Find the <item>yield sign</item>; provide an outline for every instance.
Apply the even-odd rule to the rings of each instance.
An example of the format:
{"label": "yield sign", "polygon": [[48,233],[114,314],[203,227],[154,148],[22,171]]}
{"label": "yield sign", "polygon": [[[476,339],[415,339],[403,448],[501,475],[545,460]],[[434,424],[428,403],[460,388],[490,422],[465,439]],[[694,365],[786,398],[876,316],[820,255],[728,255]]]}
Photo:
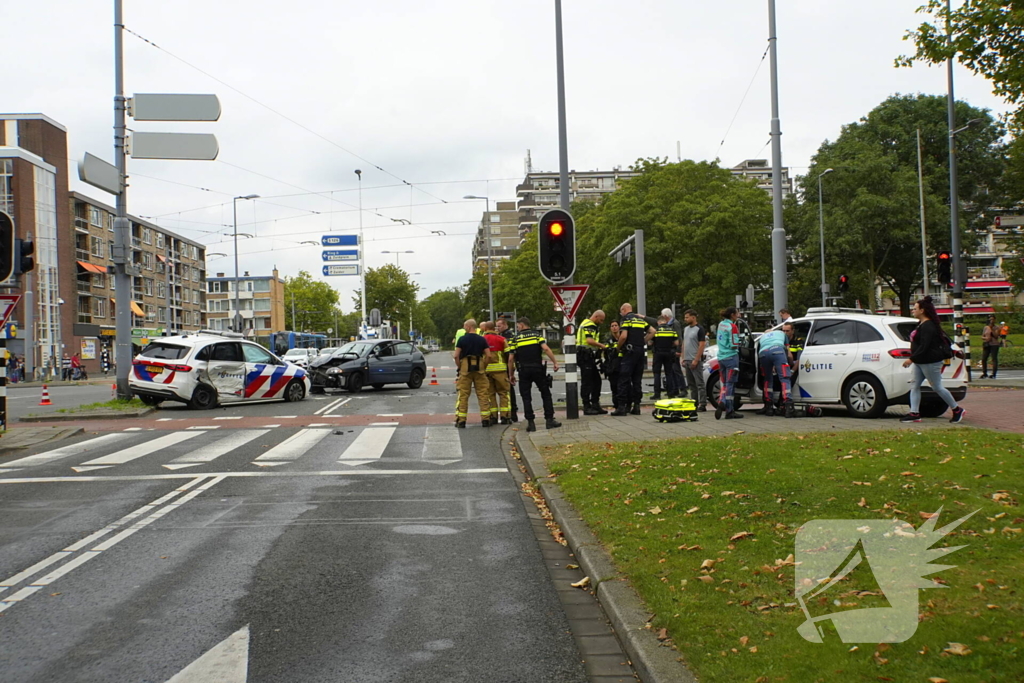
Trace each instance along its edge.
{"label": "yield sign", "polygon": [[585,295],[589,289],[589,285],[553,285],[548,288],[554,297],[555,303],[559,306],[566,318],[573,320],[580,306]]}
{"label": "yield sign", "polygon": [[10,315],[21,299],[21,295],[12,295],[6,294],[4,295],[0,295],[0,326],[4,325],[9,320]]}

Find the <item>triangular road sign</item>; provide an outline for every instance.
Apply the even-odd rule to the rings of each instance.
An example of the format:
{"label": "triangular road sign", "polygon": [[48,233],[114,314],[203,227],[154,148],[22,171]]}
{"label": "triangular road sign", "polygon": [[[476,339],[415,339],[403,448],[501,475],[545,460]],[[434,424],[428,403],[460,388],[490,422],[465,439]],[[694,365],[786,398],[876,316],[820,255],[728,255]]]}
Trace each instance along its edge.
{"label": "triangular road sign", "polygon": [[14,309],[21,299],[21,295],[2,294],[4,295],[0,295],[0,326],[5,325]]}
{"label": "triangular road sign", "polygon": [[555,300],[556,305],[562,310],[564,316],[569,319],[574,319],[584,297],[589,289],[589,285],[551,285],[549,288]]}

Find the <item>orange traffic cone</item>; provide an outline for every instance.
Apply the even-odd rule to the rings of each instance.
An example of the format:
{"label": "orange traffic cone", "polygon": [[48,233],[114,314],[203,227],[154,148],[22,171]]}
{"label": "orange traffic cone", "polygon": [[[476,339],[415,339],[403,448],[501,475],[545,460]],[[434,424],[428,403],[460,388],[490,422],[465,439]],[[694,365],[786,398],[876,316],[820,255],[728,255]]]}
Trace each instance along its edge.
{"label": "orange traffic cone", "polygon": [[48,406],[53,405],[50,400],[47,385],[44,384],[42,390],[42,395],[40,403],[37,405],[44,406]]}
{"label": "orange traffic cone", "polygon": [[114,382],[111,386],[111,397],[114,398],[116,397],[117,386]]}
{"label": "orange traffic cone", "polygon": [[428,386],[439,386],[439,383],[437,379],[436,372],[436,368],[431,367],[432,374],[431,381]]}

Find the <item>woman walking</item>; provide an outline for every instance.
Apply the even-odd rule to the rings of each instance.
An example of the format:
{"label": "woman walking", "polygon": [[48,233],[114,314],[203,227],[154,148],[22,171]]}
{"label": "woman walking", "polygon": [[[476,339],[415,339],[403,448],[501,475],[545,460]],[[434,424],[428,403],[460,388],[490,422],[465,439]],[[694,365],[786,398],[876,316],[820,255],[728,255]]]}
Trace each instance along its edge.
{"label": "woman walking", "polygon": [[911,313],[919,322],[918,326],[911,334],[911,356],[903,364],[903,368],[913,365],[910,398],[910,413],[901,418],[901,422],[921,422],[920,408],[921,398],[921,387],[926,378],[934,391],[953,411],[950,422],[958,424],[962,419],[966,411],[959,406],[951,394],[942,384],[941,372],[944,360],[952,357],[951,344],[946,334],[942,331],[936,310],[930,296],[926,296],[914,304]]}
{"label": "woman walking", "polygon": [[735,322],[740,315],[735,307],[728,307],[721,312],[722,319],[718,326],[716,335],[718,350],[718,359],[720,374],[720,393],[715,415],[716,419],[721,419],[724,412],[726,419],[738,419],[744,417],[735,410],[733,394],[739,368],[738,347],[739,330]]}
{"label": "woman walking", "polygon": [[[995,315],[990,315],[987,323],[983,331],[983,353],[982,364],[983,372],[981,379],[991,378],[996,380],[999,363],[998,357],[1000,348],[1003,343],[1000,334],[1000,326],[996,325]],[[991,357],[993,368],[990,376],[988,372],[988,362]]]}

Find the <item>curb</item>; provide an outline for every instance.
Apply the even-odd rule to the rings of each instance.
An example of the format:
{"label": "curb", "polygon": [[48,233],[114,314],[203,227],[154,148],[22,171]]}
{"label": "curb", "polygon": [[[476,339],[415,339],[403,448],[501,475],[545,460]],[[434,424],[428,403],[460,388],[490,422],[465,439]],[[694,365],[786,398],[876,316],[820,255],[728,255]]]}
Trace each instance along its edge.
{"label": "curb", "polygon": [[19,422],[59,422],[98,419],[104,420],[113,419],[123,419],[141,417],[154,413],[156,408],[146,408],[141,410],[129,411],[99,411],[72,413],[57,413],[46,415],[31,415],[19,417]]}
{"label": "curb", "polygon": [[678,651],[662,646],[653,632],[645,627],[651,615],[627,579],[617,571],[611,557],[573,507],[564,497],[557,483],[547,478],[550,474],[542,457],[527,437],[520,438],[518,431],[513,438],[531,478],[537,485],[585,575],[589,576],[598,598],[608,617],[623,648],[631,659],[635,670],[644,683],[696,683],[697,679],[683,662],[677,661]]}
{"label": "curb", "polygon": [[[0,456],[10,455],[22,450],[52,441],[70,438],[83,434],[86,430],[82,427],[72,428],[65,428],[51,427],[50,429],[56,430],[54,434],[46,435],[40,435],[43,437],[24,443],[20,443],[12,446],[5,443],[15,437],[8,431],[3,434],[8,439],[0,439]],[[0,467],[4,467],[1,462]],[[26,428],[30,430],[34,428]]]}

